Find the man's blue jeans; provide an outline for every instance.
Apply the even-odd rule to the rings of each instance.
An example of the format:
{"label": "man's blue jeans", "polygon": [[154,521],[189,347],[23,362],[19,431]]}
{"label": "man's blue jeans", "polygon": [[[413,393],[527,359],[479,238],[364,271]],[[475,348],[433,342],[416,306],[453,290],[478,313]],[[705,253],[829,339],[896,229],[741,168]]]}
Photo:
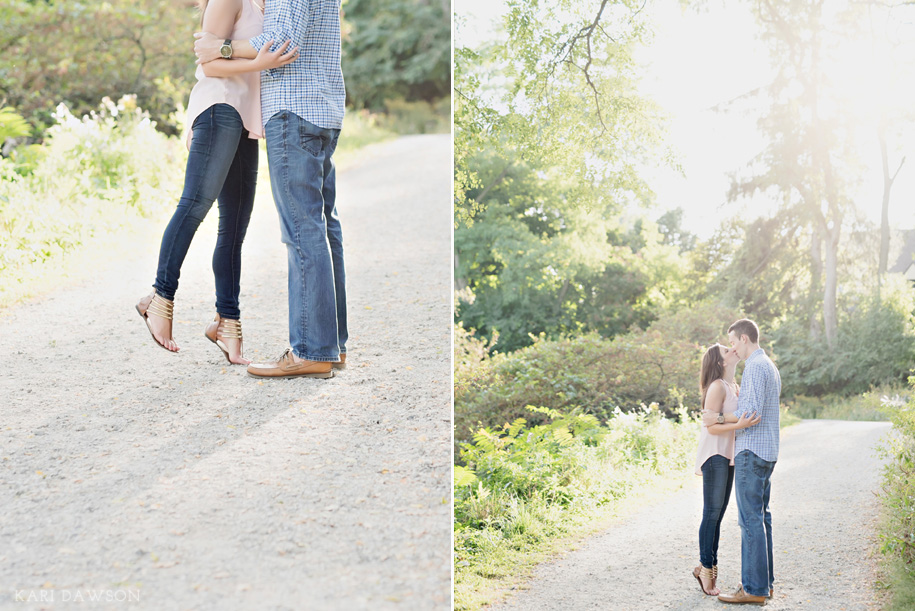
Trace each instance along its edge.
{"label": "man's blue jeans", "polygon": [[730,460],[722,455],[713,455],[707,459],[701,468],[703,480],[703,510],[699,533],[700,563],[708,569],[718,564],[717,559],[721,525],[730,498],[734,476],[734,467],[730,465]]}
{"label": "man's blue jeans", "polygon": [[295,356],[312,361],[335,361],[346,351],[347,331],[344,263],[341,226],[335,205],[335,167],[332,159],[340,130],[320,128],[289,111],[280,111],[268,120],[265,129],[272,191],[280,219],[282,241],[288,247],[289,338]]}
{"label": "man's blue jeans", "polygon": [[193,134],[186,169],[184,189],[176,210],[167,226],[162,239],[154,288],[160,296],[173,301],[178,285],[180,270],[194,235],[214,202],[218,197],[219,219],[217,239],[212,261],[216,288],[216,310],[223,318],[240,319],[239,302],[242,246],[253,208],[258,168],[258,142],[250,138],[237,111],[229,104],[215,104],[202,112],[195,120],[192,127]]}
{"label": "man's blue jeans", "polygon": [[763,460],[750,450],[742,450],[735,458],[735,487],[741,533],[741,541],[742,583],[744,591],[755,596],[767,596],[774,583],[773,564],[772,525],[769,501],[771,488],[770,479],[776,463]]}

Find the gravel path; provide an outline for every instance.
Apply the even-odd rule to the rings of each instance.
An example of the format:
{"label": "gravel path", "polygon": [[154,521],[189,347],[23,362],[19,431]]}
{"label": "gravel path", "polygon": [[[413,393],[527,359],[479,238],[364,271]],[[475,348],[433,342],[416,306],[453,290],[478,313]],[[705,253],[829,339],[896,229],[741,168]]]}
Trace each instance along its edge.
{"label": "gravel path", "polygon": [[[202,334],[213,313],[212,249],[215,242],[215,208],[201,228],[188,256],[176,301],[176,339],[183,350],[176,356],[156,347],[133,307],[152,282],[162,225],[132,253],[113,252],[93,278],[5,312],[0,320],[0,352],[5,358],[0,393],[0,609],[69,607],[68,601],[102,597],[94,608],[137,609],[446,609],[450,600],[450,404],[451,139],[445,135],[407,137],[371,147],[337,180],[347,253],[350,330],[348,368],[331,380],[254,380],[240,366],[230,366]],[[279,356],[287,344],[286,258],[264,168],[243,261],[242,304],[247,356],[256,360]]]}
{"label": "gravel path", "polygon": [[[773,475],[772,507],[775,562],[775,596],[766,606],[775,610],[847,611],[879,608],[872,585],[875,517],[878,504],[873,493],[879,487],[880,463],[872,448],[890,431],[890,423],[809,420],[784,430],[779,459]],[[585,542],[579,549],[538,568],[530,585],[496,609],[553,610],[703,610],[736,608],[703,595],[690,571],[698,564],[698,528],[701,518],[701,478],[696,477],[694,483],[612,526],[609,531]],[[719,582],[724,592],[732,591],[740,581],[740,541],[736,503],[732,495],[722,529],[719,551]]]}

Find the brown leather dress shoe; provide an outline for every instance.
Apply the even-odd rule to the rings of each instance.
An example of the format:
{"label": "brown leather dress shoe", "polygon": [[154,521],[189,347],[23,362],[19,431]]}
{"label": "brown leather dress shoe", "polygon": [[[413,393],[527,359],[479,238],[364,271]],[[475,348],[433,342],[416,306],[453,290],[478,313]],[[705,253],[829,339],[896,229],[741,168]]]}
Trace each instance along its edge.
{"label": "brown leather dress shoe", "polygon": [[264,363],[250,363],[246,369],[249,376],[261,378],[284,378],[299,377],[322,378],[332,378],[334,374],[332,368],[332,362],[327,362],[304,360],[295,362],[291,349],[287,348],[285,352],[275,361]]}
{"label": "brown leather dress shoe", "polygon": [[346,353],[341,353],[339,357],[339,361],[332,362],[332,369],[346,369]]}
{"label": "brown leather dress shoe", "polygon": [[766,605],[767,596],[756,596],[746,593],[741,585],[733,595],[719,594],[718,598],[720,602],[735,604],[749,604]]}

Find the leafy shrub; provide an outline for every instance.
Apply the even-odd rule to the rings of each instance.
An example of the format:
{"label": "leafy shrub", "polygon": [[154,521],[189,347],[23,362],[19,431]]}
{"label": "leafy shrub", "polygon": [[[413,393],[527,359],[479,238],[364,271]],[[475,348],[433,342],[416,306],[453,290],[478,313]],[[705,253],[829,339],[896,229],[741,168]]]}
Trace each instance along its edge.
{"label": "leafy shrub", "polygon": [[[895,386],[886,386],[873,389],[860,395],[847,396],[834,394],[817,397],[812,397],[804,395],[797,395],[785,401],[788,408],[792,414],[800,418],[811,419],[835,419],[861,421],[873,421],[888,420],[885,408],[886,401],[890,399],[899,399],[901,390]],[[909,393],[902,391],[902,395],[907,397]]]}
{"label": "leafy shrub", "polygon": [[[915,395],[906,402],[898,401],[886,401],[885,408],[891,419],[895,434],[884,444],[884,449],[890,460],[883,470],[882,500],[884,517],[880,535],[880,551],[890,558],[893,568],[898,571],[897,597],[915,592]],[[910,385],[915,386],[915,376],[909,378]]]}
{"label": "leafy shrub", "polygon": [[699,397],[697,389],[700,357],[707,344],[722,339],[725,330],[739,315],[719,305],[709,304],[660,318],[646,330],[639,330],[608,340],[594,334],[554,341],[543,340],[509,355],[484,356],[482,340],[469,339],[460,326],[455,335],[455,412],[456,440],[468,440],[472,429],[478,425],[494,427],[525,417],[534,425],[545,420],[524,410],[526,405],[547,405],[561,412],[569,412],[576,408],[603,421],[609,420],[618,406],[627,411],[643,403],[657,403],[666,414],[674,415],[682,404],[690,408],[698,408]]}
{"label": "leafy shrub", "polygon": [[17,108],[35,129],[33,135],[38,137],[55,121],[52,116],[58,103],[63,102],[77,114],[88,113],[102,97],[135,94],[160,127],[175,135],[181,126],[172,122],[170,118],[176,102],[168,89],[162,87],[164,79],[169,79],[182,91],[184,101],[194,79],[193,33],[199,24],[193,2],[175,2],[171,0],[109,0],[105,2],[73,2],[61,0],[6,0],[0,4],[0,47],[6,51],[0,57],[0,97]]}
{"label": "leafy shrub", "polygon": [[183,144],[158,132],[146,113],[137,107],[133,97],[124,97],[117,104],[106,98],[98,111],[78,119],[63,104],[59,105],[54,116],[57,123],[49,129],[43,145],[36,147],[27,168],[6,159],[0,159],[0,270],[4,275],[3,291],[23,275],[28,266],[73,250],[99,232],[115,231],[133,218],[150,215],[174,203],[179,195],[185,151]]}
{"label": "leafy shrub", "polygon": [[450,131],[451,114],[450,109],[450,97],[444,97],[433,103],[421,100],[417,101],[407,101],[400,98],[385,101],[385,113],[382,117],[382,125],[399,134],[415,134],[446,133]]}
{"label": "leafy shrub", "polygon": [[782,324],[774,333],[775,339],[773,348],[778,355],[784,393],[788,395],[801,394],[819,396],[830,393],[847,394],[864,393],[874,386],[903,384],[915,358],[915,325],[912,320],[915,309],[915,292],[903,281],[886,287],[881,299],[863,299],[849,307],[840,323],[835,349],[827,349],[825,340],[812,341],[800,322]]}

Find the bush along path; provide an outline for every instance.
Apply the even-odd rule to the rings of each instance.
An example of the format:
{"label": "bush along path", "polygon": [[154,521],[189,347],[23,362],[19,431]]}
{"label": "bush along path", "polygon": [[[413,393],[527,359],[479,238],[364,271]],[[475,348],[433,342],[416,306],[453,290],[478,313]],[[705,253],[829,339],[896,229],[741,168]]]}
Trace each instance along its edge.
{"label": "bush along path", "polygon": [[[204,338],[203,331],[215,311],[210,261],[216,232],[216,208],[201,227],[184,266],[175,306],[178,355],[157,348],[133,306],[152,284],[161,229],[133,251],[112,253],[87,280],[6,312],[0,320],[0,350],[6,362],[0,381],[0,608],[19,608],[17,600],[45,601],[47,608],[94,595],[148,609],[445,609],[450,607],[450,258],[450,138],[446,135],[408,137],[370,147],[337,181],[347,257],[350,331],[348,367],[331,380],[255,380],[242,367],[228,366],[221,352]],[[242,309],[247,357],[259,360],[277,357],[287,345],[286,255],[263,165],[258,197],[243,256]]]}
{"label": "bush along path", "polygon": [[[875,590],[876,523],[880,505],[875,495],[880,486],[881,461],[874,450],[890,429],[890,423],[809,420],[783,430],[780,455],[772,480],[772,500],[775,583],[775,594],[766,607],[776,610],[850,611],[880,608]],[[671,497],[645,506],[637,513],[614,524],[608,531],[583,543],[579,549],[538,567],[532,580],[502,604],[491,607],[500,611],[519,608],[528,611],[567,609],[654,610],[659,609],[690,610],[731,608],[701,593],[691,571],[698,563],[698,529],[701,517],[701,477]],[[722,528],[719,552],[719,584],[724,592],[735,590],[740,580],[740,540],[736,502],[732,496]]]}

